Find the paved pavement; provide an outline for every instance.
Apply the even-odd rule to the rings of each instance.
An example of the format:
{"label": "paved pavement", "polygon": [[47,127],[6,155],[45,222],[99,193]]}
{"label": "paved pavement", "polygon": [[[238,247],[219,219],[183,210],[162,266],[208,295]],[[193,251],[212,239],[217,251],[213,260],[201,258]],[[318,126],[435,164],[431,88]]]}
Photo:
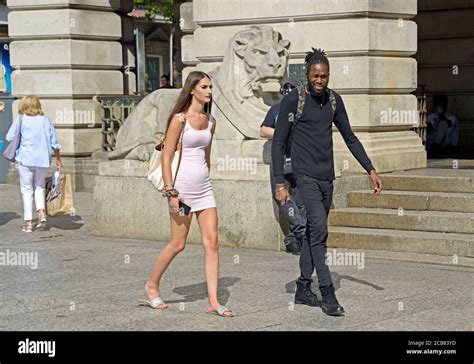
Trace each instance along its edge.
{"label": "paved pavement", "polygon": [[[0,184],[0,331],[17,330],[243,330],[316,330],[320,331],[399,330],[474,330],[473,288],[474,266],[471,259],[464,259],[462,264],[453,264],[448,257],[435,257],[364,252],[363,269],[349,265],[338,265],[331,267],[338,298],[347,312],[345,317],[328,317],[316,308],[292,304],[298,270],[298,257],[281,252],[221,248],[221,272],[219,296],[222,303],[234,310],[235,317],[230,319],[205,314],[207,305],[202,246],[190,244],[174,261],[165,275],[162,284],[162,297],[172,306],[166,310],[154,310],[137,305],[138,299],[144,298],[143,287],[155,259],[165,242],[98,237],[92,235],[93,197],[91,193],[75,193],[76,215],[51,218],[49,231],[27,234],[20,231],[22,217],[19,187]],[[13,257],[18,257],[20,252],[32,253],[31,260],[22,266],[14,265]],[[1,261],[8,254],[11,261]]]}

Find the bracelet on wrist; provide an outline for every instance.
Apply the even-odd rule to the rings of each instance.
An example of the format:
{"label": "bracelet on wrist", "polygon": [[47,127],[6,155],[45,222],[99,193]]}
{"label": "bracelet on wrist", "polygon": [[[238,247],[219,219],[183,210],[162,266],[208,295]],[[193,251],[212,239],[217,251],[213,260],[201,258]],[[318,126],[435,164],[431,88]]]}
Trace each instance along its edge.
{"label": "bracelet on wrist", "polygon": [[163,193],[163,197],[178,197],[179,193],[179,191],[173,188],[174,189],[167,190]]}

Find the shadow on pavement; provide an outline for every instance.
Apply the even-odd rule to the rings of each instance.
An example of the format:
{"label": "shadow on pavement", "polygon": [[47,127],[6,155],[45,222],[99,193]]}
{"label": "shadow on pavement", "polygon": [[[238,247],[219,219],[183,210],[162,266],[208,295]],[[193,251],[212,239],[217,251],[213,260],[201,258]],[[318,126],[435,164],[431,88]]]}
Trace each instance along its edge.
{"label": "shadow on pavement", "polygon": [[347,275],[340,275],[340,279],[339,281],[344,279],[357,283],[369,286],[379,291],[380,290],[384,290],[384,288],[376,285],[367,281],[357,278],[352,277]]}
{"label": "shadow on pavement", "polygon": [[6,224],[12,220],[18,218],[22,217],[15,212],[3,212],[1,213],[0,214],[0,226]]}
{"label": "shadow on pavement", "polygon": [[[352,277],[348,275],[340,275],[334,272],[331,272],[331,278],[332,276],[334,286],[336,291],[340,288],[342,280],[346,280],[365,285],[372,287],[376,290],[384,290],[384,288],[376,285],[367,281],[357,278]],[[296,291],[296,280],[286,283],[285,286],[286,293],[290,293],[294,294]],[[313,276],[312,290],[317,293],[318,289],[317,277]]]}
{"label": "shadow on pavement", "polygon": [[49,232],[50,228],[54,228],[62,230],[76,230],[81,228],[85,224],[82,222],[77,222],[82,220],[81,216],[77,215],[65,215],[63,216],[53,216],[55,217],[48,216],[47,221],[47,228],[44,230]]}
{"label": "shadow on pavement", "polygon": [[[168,300],[167,303],[192,302],[199,301],[197,300],[207,299],[208,295],[206,282],[202,282],[202,283],[179,287],[177,287],[172,291],[184,297],[183,299],[179,300]],[[230,293],[227,289],[242,279],[235,277],[223,277],[219,279],[218,297],[221,304],[225,305],[228,301],[230,297]]]}

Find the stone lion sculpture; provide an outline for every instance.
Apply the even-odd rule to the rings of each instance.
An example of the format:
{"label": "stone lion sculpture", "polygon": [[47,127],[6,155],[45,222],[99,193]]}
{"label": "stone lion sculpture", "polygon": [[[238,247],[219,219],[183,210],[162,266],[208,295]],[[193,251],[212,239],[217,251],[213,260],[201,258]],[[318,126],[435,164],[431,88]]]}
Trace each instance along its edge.
{"label": "stone lion sculpture", "polygon": [[[281,34],[275,31],[270,26],[261,25],[248,27],[236,33],[230,41],[226,50],[222,64],[214,69],[209,73],[213,81],[213,100],[212,113],[219,122],[219,126],[216,130],[216,139],[259,139],[259,127],[269,108],[279,97],[280,84],[286,73],[290,42],[282,39]],[[140,102],[126,120],[118,132],[116,140],[116,149],[109,154],[109,159],[134,159],[147,161],[159,136],[164,132],[167,118],[181,90],[168,90],[156,90]]]}

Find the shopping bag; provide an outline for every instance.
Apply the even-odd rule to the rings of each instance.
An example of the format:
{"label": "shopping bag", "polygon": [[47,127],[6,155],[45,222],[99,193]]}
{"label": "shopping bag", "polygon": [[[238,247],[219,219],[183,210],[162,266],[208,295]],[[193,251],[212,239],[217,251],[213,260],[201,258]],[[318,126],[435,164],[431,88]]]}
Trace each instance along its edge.
{"label": "shopping bag", "polygon": [[53,185],[52,178],[46,178],[46,211],[47,215],[52,216],[57,216],[74,213],[71,175],[61,173],[57,179],[56,185]]}

